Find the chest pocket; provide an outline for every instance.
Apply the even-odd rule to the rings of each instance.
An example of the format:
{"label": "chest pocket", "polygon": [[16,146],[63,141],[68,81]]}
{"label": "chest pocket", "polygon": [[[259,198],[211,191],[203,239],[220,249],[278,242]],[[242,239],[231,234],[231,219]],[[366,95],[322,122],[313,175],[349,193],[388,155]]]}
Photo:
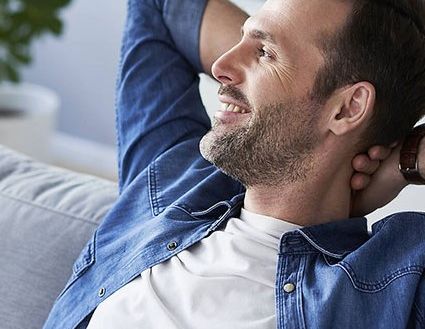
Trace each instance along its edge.
{"label": "chest pocket", "polygon": [[356,251],[343,259],[337,264],[346,272],[355,288],[360,291],[372,293],[381,291],[390,287],[395,284],[400,284],[403,289],[419,280],[425,269],[425,241],[423,237],[425,233],[425,215],[418,213],[407,212],[391,215],[380,221],[372,225],[372,234],[370,239]]}
{"label": "chest pocket", "polygon": [[369,268],[366,266],[362,268],[350,263],[349,261],[344,260],[336,264],[344,270],[349,277],[355,289],[362,292],[372,293],[376,293],[385,289],[392,284],[404,279],[411,279],[412,275],[416,277],[414,281],[419,280],[424,270],[423,266],[417,265],[410,265],[402,267],[395,267],[391,269],[382,270],[379,274],[371,267]]}
{"label": "chest pocket", "polygon": [[349,254],[335,265],[341,267],[349,277],[351,282],[356,289],[363,292],[374,293],[385,290],[395,285],[403,289],[419,280],[424,271],[425,257],[425,242],[423,238],[425,231],[425,219],[423,215],[415,213],[398,213],[390,216],[372,225],[372,234],[369,240],[354,252]]}

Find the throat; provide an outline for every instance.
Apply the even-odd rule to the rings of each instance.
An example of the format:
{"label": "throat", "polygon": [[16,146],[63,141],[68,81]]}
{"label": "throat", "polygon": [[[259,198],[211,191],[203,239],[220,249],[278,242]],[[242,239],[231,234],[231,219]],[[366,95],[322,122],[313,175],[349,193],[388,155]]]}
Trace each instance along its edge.
{"label": "throat", "polygon": [[[342,184],[320,185],[315,182],[307,183],[305,182],[301,184],[293,184],[279,188],[261,187],[257,186],[248,188],[247,189],[244,201],[244,208],[251,212],[284,220],[302,226],[310,226],[349,218],[351,202],[351,190],[347,184]],[[328,188],[321,188],[317,186],[328,186]]]}

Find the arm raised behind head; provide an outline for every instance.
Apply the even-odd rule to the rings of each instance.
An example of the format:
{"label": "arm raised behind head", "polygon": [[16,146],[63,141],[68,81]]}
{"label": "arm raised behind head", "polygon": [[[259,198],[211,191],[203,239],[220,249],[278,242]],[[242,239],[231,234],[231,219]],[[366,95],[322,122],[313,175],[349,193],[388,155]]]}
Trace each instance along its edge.
{"label": "arm raised behind head", "polygon": [[198,88],[198,73],[205,71],[210,72],[213,61],[238,41],[241,26],[247,16],[244,12],[226,0],[128,0],[128,11],[122,44],[116,94],[116,122],[118,143],[118,164],[120,193],[125,188],[160,155],[185,141],[203,136],[210,128],[210,122],[201,100]]}
{"label": "arm raised behind head", "polygon": [[[354,158],[352,163],[353,167],[358,173],[353,176],[352,185],[355,189],[356,184],[365,186],[366,188],[355,191],[352,204],[351,216],[363,216],[389,203],[409,184],[415,184],[407,181],[399,169],[400,157],[403,142],[392,148],[388,148],[381,146],[375,146],[370,149],[367,155],[360,155]],[[417,153],[417,166],[421,177],[425,180],[425,138],[422,138],[418,146]],[[372,162],[380,161],[381,163],[371,176],[364,176],[369,174],[365,168],[372,166]],[[368,181],[362,184],[355,181],[360,181],[366,177]]]}

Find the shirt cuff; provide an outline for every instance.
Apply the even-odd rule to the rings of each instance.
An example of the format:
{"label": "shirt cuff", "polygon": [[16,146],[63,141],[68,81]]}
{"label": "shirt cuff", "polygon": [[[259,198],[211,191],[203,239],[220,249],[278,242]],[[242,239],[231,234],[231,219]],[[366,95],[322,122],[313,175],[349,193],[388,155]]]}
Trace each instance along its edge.
{"label": "shirt cuff", "polygon": [[191,64],[198,73],[204,72],[200,58],[200,30],[203,16],[208,0],[165,0],[163,13],[164,21],[172,37],[177,49]]}

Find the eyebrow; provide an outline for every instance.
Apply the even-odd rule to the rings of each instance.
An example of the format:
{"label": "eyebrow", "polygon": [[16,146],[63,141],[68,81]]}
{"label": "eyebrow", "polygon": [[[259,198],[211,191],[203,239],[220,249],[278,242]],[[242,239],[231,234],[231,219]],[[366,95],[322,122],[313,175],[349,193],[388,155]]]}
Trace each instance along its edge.
{"label": "eyebrow", "polygon": [[[261,40],[266,41],[272,44],[277,45],[277,44],[274,37],[271,33],[256,29],[254,29],[249,31],[248,36],[253,39]],[[242,26],[241,29],[241,34],[243,37],[244,33],[244,26]]]}

